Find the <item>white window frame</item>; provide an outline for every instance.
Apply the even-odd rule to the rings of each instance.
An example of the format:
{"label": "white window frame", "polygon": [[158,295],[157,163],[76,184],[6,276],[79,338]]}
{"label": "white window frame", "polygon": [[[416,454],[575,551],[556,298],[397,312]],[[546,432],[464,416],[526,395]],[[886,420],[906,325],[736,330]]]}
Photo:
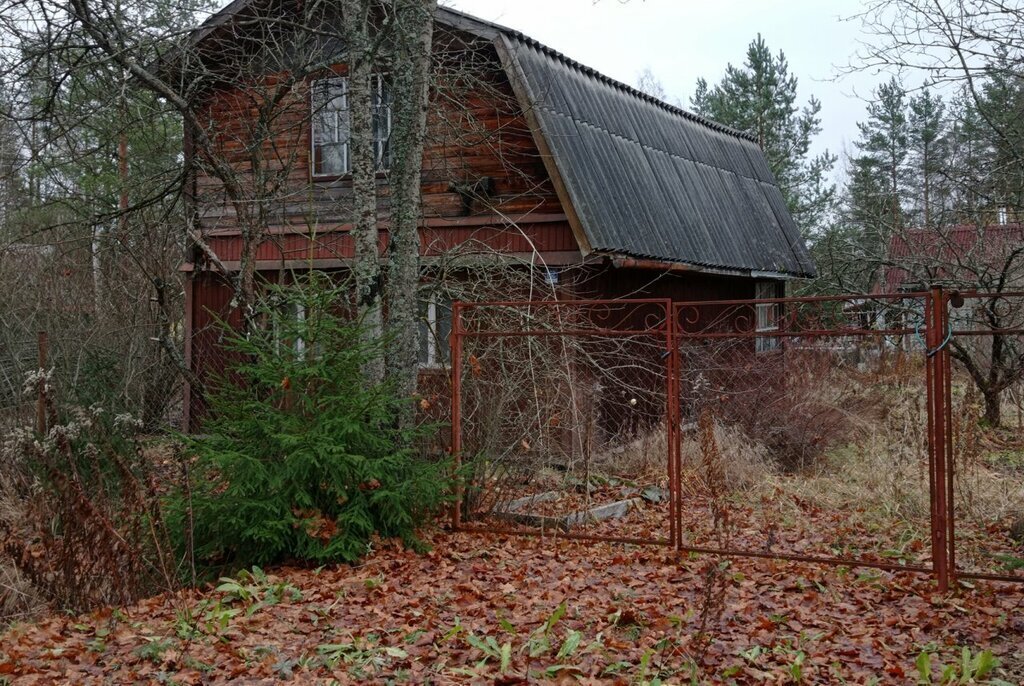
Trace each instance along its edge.
{"label": "white window frame", "polygon": [[438,334],[439,312],[444,309],[442,303],[444,299],[441,293],[435,291],[424,300],[426,307],[424,319],[426,325],[425,330],[426,340],[425,338],[426,359],[422,360],[417,357],[419,368],[424,369],[444,369],[447,363],[440,353],[440,346],[448,345],[448,341],[440,338]]}
{"label": "white window frame", "polygon": [[284,348],[292,348],[299,360],[306,360],[306,342],[302,337],[297,337],[292,341],[286,341],[282,333],[284,319],[293,319],[300,324],[306,321],[306,308],[304,303],[296,302],[292,311],[287,311],[279,304],[271,315],[271,324],[276,350],[279,354]]}
{"label": "white window frame", "polygon": [[[300,335],[294,342],[294,346],[298,359],[304,361],[306,358],[306,342]],[[296,303],[295,317],[297,322],[301,324],[305,324],[306,318],[306,308],[305,303]]]}
{"label": "white window frame", "polygon": [[[758,333],[779,331],[779,325],[780,303],[755,303],[755,331]],[[774,281],[755,281],[755,300],[772,299],[778,298],[778,283]],[[760,354],[780,349],[780,338],[772,336],[757,336],[755,340],[755,351]]]}
{"label": "white window frame", "polygon": [[[310,81],[310,106],[312,111],[310,137],[310,173],[313,178],[335,177],[351,175],[351,158],[348,137],[351,132],[348,96],[349,91],[347,75]],[[386,171],[390,166],[390,152],[389,141],[392,130],[392,109],[390,101],[390,93],[385,74],[377,73],[371,76],[372,102],[373,110],[371,120],[375,166],[378,171]],[[341,151],[341,168],[329,170],[317,169],[318,149],[324,146],[339,146]],[[338,88],[336,98],[341,102],[339,107],[328,107],[329,98],[321,98],[318,93],[330,94],[332,88]],[[333,131],[334,140],[322,142],[323,132]],[[376,125],[383,113],[383,129]],[[349,131],[342,140],[340,132],[343,128]]]}

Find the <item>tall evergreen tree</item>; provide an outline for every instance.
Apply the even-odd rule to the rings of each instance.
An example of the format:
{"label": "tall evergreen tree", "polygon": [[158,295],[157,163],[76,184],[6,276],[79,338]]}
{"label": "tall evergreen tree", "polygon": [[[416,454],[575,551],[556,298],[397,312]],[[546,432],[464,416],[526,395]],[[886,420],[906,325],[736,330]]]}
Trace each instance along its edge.
{"label": "tall evergreen tree", "polygon": [[782,52],[774,56],[762,36],[758,35],[748,48],[745,63],[739,67],[729,64],[725,75],[718,84],[711,87],[703,77],[698,82],[690,104],[698,114],[753,135],[765,153],[769,164],[786,198],[791,212],[805,235],[811,236],[820,228],[833,205],[836,188],[826,179],[837,158],[828,152],[812,156],[810,151],[813,138],[820,133],[820,102],[812,96],[802,108],[797,105],[798,79],[790,73],[787,60]]}
{"label": "tall evergreen tree", "polygon": [[974,101],[978,117],[984,124],[987,131],[990,175],[985,186],[990,221],[1006,222],[1024,220],[1024,76],[1019,72],[1020,62],[1009,57],[1004,51],[996,58],[990,62],[980,94]]}
{"label": "tall evergreen tree", "polygon": [[[877,216],[864,218],[878,223],[870,229],[886,235],[905,227],[903,201],[907,171],[905,165],[909,152],[909,140],[905,90],[894,76],[889,82],[881,85],[875,90],[873,102],[868,104],[868,121],[858,123],[860,138],[855,145],[860,152],[853,165],[863,173],[876,176],[880,195],[876,198],[862,198],[866,201],[860,211],[867,207],[879,210]],[[866,188],[852,190],[855,197]],[[868,181],[855,177],[859,181]]]}
{"label": "tall evergreen tree", "polygon": [[913,189],[912,203],[917,206],[915,214],[915,224],[924,228],[932,228],[943,224],[946,217],[945,207],[948,194],[942,173],[948,168],[946,137],[945,105],[941,97],[933,95],[927,88],[909,100],[908,133],[908,146],[911,184]]}
{"label": "tall evergreen tree", "polygon": [[984,188],[990,151],[988,130],[967,94],[962,94],[952,100],[948,113],[949,127],[946,138],[947,152],[947,168],[944,174],[950,187],[950,215],[946,223],[983,223],[982,213],[986,204]]}

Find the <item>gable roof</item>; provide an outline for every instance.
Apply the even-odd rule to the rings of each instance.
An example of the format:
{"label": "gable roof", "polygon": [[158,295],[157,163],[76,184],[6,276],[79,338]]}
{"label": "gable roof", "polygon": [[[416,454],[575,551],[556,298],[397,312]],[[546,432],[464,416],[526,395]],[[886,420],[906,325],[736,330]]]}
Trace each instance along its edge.
{"label": "gable roof", "polygon": [[[534,133],[534,137],[574,229],[582,252],[647,259],[735,273],[762,273],[804,277],[815,276],[815,268],[779,188],[756,141],[748,135],[663,102],[578,63],[515,30],[441,6],[436,19],[439,23],[493,42]],[[252,1],[236,0],[208,20],[198,31],[202,37]]]}
{"label": "gable roof", "polygon": [[[883,271],[879,286],[889,293],[928,286],[934,280],[996,287],[991,283],[983,283],[998,278],[1012,256],[1020,266],[1024,256],[1015,253],[1024,249],[1024,223],[983,225],[960,225],[938,229],[910,229],[891,237],[888,248],[888,261],[892,264]],[[1015,268],[1007,275],[1016,283],[1004,285],[1017,285],[1020,279],[1021,268]]]}

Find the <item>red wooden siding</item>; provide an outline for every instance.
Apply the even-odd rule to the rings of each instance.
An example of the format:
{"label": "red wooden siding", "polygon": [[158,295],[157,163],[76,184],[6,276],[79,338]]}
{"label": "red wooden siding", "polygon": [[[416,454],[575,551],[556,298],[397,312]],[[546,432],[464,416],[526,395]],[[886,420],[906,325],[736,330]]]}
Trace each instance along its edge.
{"label": "red wooden siding", "polygon": [[[422,177],[422,211],[426,218],[536,214],[561,215],[563,211],[518,103],[489,43],[468,46],[444,34],[437,40],[437,73],[429,119]],[[300,84],[271,123],[273,137],[255,146],[253,131],[258,108],[268,97],[277,80],[269,76],[264,83],[249,89],[227,89],[210,95],[205,117],[219,153],[239,173],[248,200],[261,199],[269,209],[269,222],[274,229],[315,227],[320,234],[342,228],[351,218],[352,193],[350,177],[311,179],[309,107],[306,84]],[[238,230],[236,209],[226,198],[220,180],[201,172],[195,178],[195,203],[202,231],[229,232]],[[388,213],[388,180],[386,174],[379,175],[379,216],[385,221]],[[268,182],[257,192],[249,176],[256,161]],[[551,227],[545,227],[538,238],[542,244],[552,243]],[[562,251],[571,235],[565,225],[567,235],[554,239]],[[461,236],[449,233],[440,244],[448,246]],[[468,78],[460,64],[470,62],[474,77]],[[433,236],[425,236],[424,246],[435,242]],[[465,193],[466,187],[477,183],[476,191]],[[333,70],[344,74],[343,65]]]}
{"label": "red wooden siding", "polygon": [[[529,253],[535,250],[544,253],[577,251],[577,245],[568,224],[562,219],[545,222],[525,222],[512,226],[426,226],[421,231],[421,254],[425,256],[439,256],[459,248],[474,252]],[[317,232],[301,233],[294,229],[286,228],[273,234],[258,248],[256,260],[271,262],[286,260],[344,260],[354,257],[353,239],[348,232]],[[228,263],[238,261],[241,256],[241,241],[235,235],[213,235],[206,241],[221,260]],[[381,230],[381,251],[387,244],[387,230]]]}

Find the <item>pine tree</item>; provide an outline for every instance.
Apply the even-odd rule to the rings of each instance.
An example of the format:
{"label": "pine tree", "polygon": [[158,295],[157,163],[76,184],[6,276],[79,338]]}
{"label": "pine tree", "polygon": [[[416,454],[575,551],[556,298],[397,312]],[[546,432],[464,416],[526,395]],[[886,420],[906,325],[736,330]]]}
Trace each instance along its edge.
{"label": "pine tree", "polygon": [[712,88],[704,78],[698,80],[690,105],[698,114],[753,135],[766,155],[769,165],[786,198],[790,210],[805,235],[811,235],[820,227],[833,205],[836,188],[826,179],[837,158],[828,151],[812,157],[810,150],[814,136],[820,133],[820,102],[812,96],[802,109],[797,104],[798,79],[789,72],[788,62],[782,52],[773,55],[762,36],[758,35],[748,48],[745,63],[740,67],[728,65],[725,76]]}
{"label": "pine tree", "polygon": [[988,130],[974,106],[964,93],[951,102],[948,118],[950,122],[947,135],[948,159],[945,175],[950,188],[950,216],[947,223],[982,223],[981,213],[986,203],[987,192],[984,188],[990,154]]}
{"label": "pine tree", "polygon": [[[853,211],[865,221],[877,222],[877,226],[871,228],[885,235],[898,231],[905,226],[903,202],[907,172],[905,165],[909,152],[909,140],[905,90],[894,76],[889,82],[878,87],[874,94],[874,101],[868,104],[868,120],[858,124],[860,139],[855,144],[860,153],[854,161],[854,166],[858,173],[853,178],[865,183],[851,194],[855,198],[866,191],[875,192],[870,187],[874,180],[869,181],[859,176],[870,174],[878,177],[879,197],[860,197],[866,203]],[[870,210],[875,216],[868,215],[865,210]]]}
{"label": "pine tree", "polygon": [[1024,77],[1019,70],[1019,63],[1003,53],[991,61],[986,70],[986,79],[979,98],[974,102],[978,117],[985,126],[988,140],[990,176],[986,185],[988,211],[987,221],[1007,221],[1024,219]]}
{"label": "pine tree", "polygon": [[915,207],[916,226],[931,228],[944,224],[947,191],[942,174],[948,167],[946,136],[945,105],[941,97],[935,96],[926,88],[909,100],[908,133],[908,145],[911,185],[914,190],[912,200]]}

